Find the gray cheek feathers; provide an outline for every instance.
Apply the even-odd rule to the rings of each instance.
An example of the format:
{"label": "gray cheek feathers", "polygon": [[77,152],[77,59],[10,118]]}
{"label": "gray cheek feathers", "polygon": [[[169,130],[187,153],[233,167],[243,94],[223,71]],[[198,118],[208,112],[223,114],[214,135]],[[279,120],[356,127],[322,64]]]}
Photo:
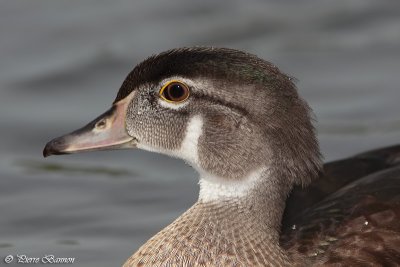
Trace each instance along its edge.
{"label": "gray cheek feathers", "polygon": [[155,147],[161,150],[174,150],[178,149],[182,140],[183,140],[185,127],[187,122],[187,117],[173,111],[160,107],[154,100],[152,105],[149,101],[144,101],[148,103],[146,106],[139,95],[135,100],[134,98],[128,108],[127,117],[127,122],[126,124],[128,133],[138,139],[140,143]]}
{"label": "gray cheek feathers", "polygon": [[238,179],[245,176],[248,173],[266,164],[265,152],[260,143],[263,139],[259,131],[253,130],[254,126],[249,123],[248,121],[230,117],[223,114],[217,114],[205,119],[204,132],[199,141],[199,158],[201,165],[210,172],[218,176],[234,179]]}

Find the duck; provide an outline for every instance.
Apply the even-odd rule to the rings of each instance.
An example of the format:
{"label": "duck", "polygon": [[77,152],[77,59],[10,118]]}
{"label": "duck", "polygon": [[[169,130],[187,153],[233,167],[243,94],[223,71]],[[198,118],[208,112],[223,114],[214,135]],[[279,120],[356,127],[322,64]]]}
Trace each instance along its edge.
{"label": "duck", "polygon": [[43,152],[44,156],[76,153],[86,151],[114,149],[141,149],[171,156],[183,160],[193,167],[199,174],[199,196],[197,202],[179,217],[151,238],[129,257],[123,266],[367,266],[400,266],[400,145],[362,153],[345,159],[323,164],[311,108],[299,94],[292,77],[283,73],[277,66],[252,54],[234,49],[211,47],[185,47],[173,49],[151,56],[136,66],[124,80],[110,109],[82,128],[47,142]]}

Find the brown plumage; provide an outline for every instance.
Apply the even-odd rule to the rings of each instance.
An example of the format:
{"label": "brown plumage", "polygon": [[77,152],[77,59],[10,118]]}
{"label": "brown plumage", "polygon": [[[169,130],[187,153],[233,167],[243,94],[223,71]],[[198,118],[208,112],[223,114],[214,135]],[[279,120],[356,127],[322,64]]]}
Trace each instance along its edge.
{"label": "brown plumage", "polygon": [[[127,261],[124,266],[361,266],[400,266],[400,145],[357,155],[351,158],[324,164],[325,174],[305,189],[295,188],[288,201],[290,205],[286,208],[280,240],[281,248],[277,248],[270,244],[275,241],[263,237],[261,233],[269,231],[252,224],[253,211],[248,207],[235,206],[242,212],[230,211],[227,202],[220,205],[204,205],[199,202],[173,223],[155,236]],[[182,259],[174,254],[181,255],[183,250],[187,250],[188,259]],[[146,258],[147,250],[151,251],[152,257]],[[169,253],[165,253],[165,246],[170,246]],[[274,262],[275,258],[281,258],[281,261]],[[178,240],[171,244],[168,240]],[[244,218],[237,218],[238,214]],[[243,220],[247,224],[240,224]],[[270,258],[272,253],[277,254]],[[226,238],[223,237],[227,230]],[[170,236],[171,233],[178,236]]]}
{"label": "brown plumage", "polygon": [[[186,212],[148,241],[128,259],[124,266],[345,266],[400,266],[400,166],[400,146],[364,153],[351,158],[326,164],[322,173],[321,157],[312,121],[311,110],[298,94],[292,79],[272,64],[253,55],[232,49],[195,47],[170,50],[147,59],[134,68],[124,81],[110,110],[80,130],[48,142],[43,155],[70,153],[86,150],[135,147],[178,157],[188,162],[200,173],[200,199]],[[182,102],[164,101],[159,89],[171,82],[179,82],[190,91],[190,96]]]}

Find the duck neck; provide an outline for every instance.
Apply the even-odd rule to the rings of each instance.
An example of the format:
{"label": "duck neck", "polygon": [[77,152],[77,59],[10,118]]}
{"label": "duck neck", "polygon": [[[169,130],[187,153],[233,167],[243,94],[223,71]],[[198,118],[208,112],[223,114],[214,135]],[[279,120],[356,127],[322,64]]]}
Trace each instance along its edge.
{"label": "duck neck", "polygon": [[[200,181],[200,190],[199,201],[193,208],[197,206],[207,207],[209,211],[213,215],[206,215],[210,218],[217,224],[225,223],[224,227],[234,231],[238,230],[239,235],[241,235],[245,238],[249,238],[256,242],[261,242],[261,246],[268,244],[268,252],[269,257],[276,257],[277,263],[287,261],[287,256],[279,245],[279,239],[282,216],[285,208],[285,202],[290,189],[290,185],[284,183],[285,179],[279,179],[280,177],[273,175],[271,171],[264,169],[255,172],[241,181],[235,182],[222,182],[214,177],[206,176],[201,176]],[[274,259],[269,259],[270,262]]]}
{"label": "duck neck", "polygon": [[157,262],[174,266],[284,266],[291,266],[289,258],[285,251],[279,246],[279,234],[280,222],[284,208],[286,195],[288,187],[280,184],[283,179],[273,179],[268,171],[263,170],[253,174],[246,179],[247,183],[236,182],[232,183],[223,183],[213,177],[202,175],[200,181],[201,190],[198,202],[172,223],[142,246],[127,262],[125,266],[136,266],[148,262]]}

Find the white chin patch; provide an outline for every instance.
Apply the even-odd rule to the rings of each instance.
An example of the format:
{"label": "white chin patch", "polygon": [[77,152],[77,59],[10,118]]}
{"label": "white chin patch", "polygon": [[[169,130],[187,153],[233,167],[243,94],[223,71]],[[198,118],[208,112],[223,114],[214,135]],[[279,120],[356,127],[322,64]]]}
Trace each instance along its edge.
{"label": "white chin patch", "polygon": [[257,187],[258,183],[261,179],[261,175],[266,175],[267,169],[265,168],[261,168],[251,173],[246,177],[244,177],[236,181],[231,181],[224,178],[202,173],[200,177],[199,185],[200,185],[199,201],[206,202],[211,202],[227,200],[231,199],[235,199],[247,196],[252,191]]}

